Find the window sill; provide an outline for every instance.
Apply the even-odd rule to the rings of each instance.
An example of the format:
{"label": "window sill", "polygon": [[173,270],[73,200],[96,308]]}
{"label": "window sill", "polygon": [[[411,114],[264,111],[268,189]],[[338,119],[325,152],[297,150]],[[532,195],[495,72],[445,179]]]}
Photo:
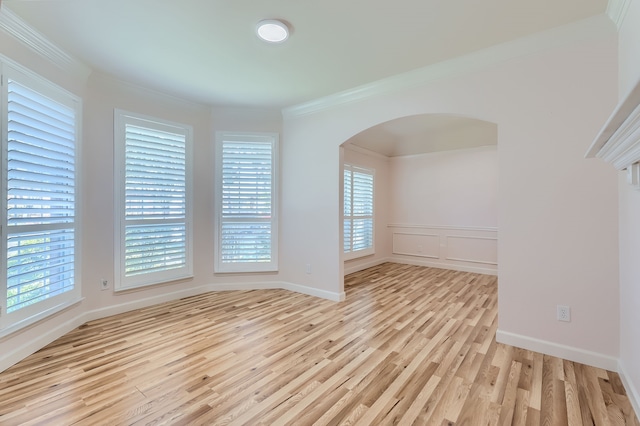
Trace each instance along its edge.
{"label": "window sill", "polygon": [[172,284],[177,282],[186,280],[190,280],[194,278],[194,274],[187,274],[183,276],[177,276],[166,280],[158,281],[146,282],[138,283],[126,286],[118,286],[114,288],[114,293],[121,293],[131,291],[140,290],[148,288],[159,285],[163,285]]}

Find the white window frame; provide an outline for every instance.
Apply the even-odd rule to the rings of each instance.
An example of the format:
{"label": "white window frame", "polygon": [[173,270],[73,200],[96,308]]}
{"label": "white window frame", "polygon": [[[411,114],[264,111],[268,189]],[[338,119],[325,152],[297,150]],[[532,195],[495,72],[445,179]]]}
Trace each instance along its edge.
{"label": "white window frame", "polygon": [[[366,174],[372,176],[372,215],[353,215],[353,193],[351,189],[351,194],[350,201],[351,206],[350,209],[351,215],[344,215],[345,209],[343,205],[342,214],[342,221],[343,237],[342,241],[343,247],[343,260],[351,260],[375,254],[375,169],[366,168],[347,163],[343,164],[343,202],[346,203],[346,196],[344,176],[347,172],[351,174],[351,184],[353,188],[353,173],[356,172]],[[352,221],[356,219],[368,219],[369,217],[372,221],[372,239],[371,246],[364,249],[352,250],[353,242],[353,234],[349,235],[350,244],[349,248],[344,246],[344,242],[347,238],[344,225],[347,220]],[[350,228],[353,229],[353,224]]]}
{"label": "white window frame", "polygon": [[[279,166],[279,135],[274,133],[232,132],[218,131],[215,137],[215,214],[215,230],[214,234],[216,251],[214,257],[214,273],[240,273],[263,272],[273,272],[278,270],[278,220]],[[222,152],[224,141],[235,142],[257,142],[270,143],[272,148],[271,181],[271,218],[263,223],[270,223],[271,247],[271,260],[267,262],[224,262],[222,258],[222,228],[224,220],[222,213],[223,204],[222,199],[223,190],[222,167],[223,162]],[[228,219],[233,221],[238,219]]]}
{"label": "white window frame", "polygon": [[[0,124],[1,144],[0,158],[1,168],[0,199],[0,276],[0,337],[5,336],[61,311],[81,301],[81,232],[81,205],[80,170],[82,123],[82,103],[80,98],[3,56],[0,55],[0,70],[2,81],[0,100]],[[14,81],[55,102],[72,109],[74,114],[74,221],[68,225],[22,225],[16,228],[7,225],[8,167],[8,80]],[[7,266],[8,236],[18,233],[55,230],[64,229],[72,230],[74,238],[73,288],[65,292],[8,313],[7,308]]]}
{"label": "white window frame", "polygon": [[[114,204],[115,232],[114,254],[115,264],[115,291],[127,290],[191,278],[193,277],[193,143],[193,131],[191,126],[127,111],[120,109],[114,109],[114,118],[115,197]],[[144,221],[132,221],[125,218],[125,195],[126,127],[129,124],[160,131],[184,135],[185,139],[185,157],[186,213],[183,221],[185,226],[186,250],[185,266],[156,272],[144,273],[130,276],[126,276],[125,265],[125,235],[127,223],[140,224]],[[149,225],[175,222],[178,220],[158,219],[148,219],[144,222]]]}

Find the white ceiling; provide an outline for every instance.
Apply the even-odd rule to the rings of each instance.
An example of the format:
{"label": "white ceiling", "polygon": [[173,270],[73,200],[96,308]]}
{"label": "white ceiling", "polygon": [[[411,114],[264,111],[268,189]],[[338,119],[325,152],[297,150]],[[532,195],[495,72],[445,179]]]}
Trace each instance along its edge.
{"label": "white ceiling", "polygon": [[473,148],[485,146],[497,145],[497,125],[486,121],[443,114],[425,114],[399,118],[372,127],[358,134],[346,141],[345,146],[353,145],[390,157],[412,155],[424,153]]}
{"label": "white ceiling", "polygon": [[[394,0],[326,0],[319,2],[304,0],[107,0],[2,0],[2,7],[7,7],[57,45],[97,70],[140,85],[207,104],[280,108],[312,100],[403,72],[422,67],[516,38],[605,12],[607,0]],[[268,45],[255,38],[255,24],[263,18],[283,18],[293,27],[290,39],[283,45]]]}

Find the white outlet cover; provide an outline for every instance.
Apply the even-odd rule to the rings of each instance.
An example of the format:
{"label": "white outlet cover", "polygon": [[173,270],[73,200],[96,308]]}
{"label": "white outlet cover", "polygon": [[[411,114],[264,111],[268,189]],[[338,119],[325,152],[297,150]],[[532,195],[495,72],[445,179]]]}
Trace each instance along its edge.
{"label": "white outlet cover", "polygon": [[561,305],[557,305],[557,320],[560,321],[570,322],[571,320],[571,311],[569,306]]}

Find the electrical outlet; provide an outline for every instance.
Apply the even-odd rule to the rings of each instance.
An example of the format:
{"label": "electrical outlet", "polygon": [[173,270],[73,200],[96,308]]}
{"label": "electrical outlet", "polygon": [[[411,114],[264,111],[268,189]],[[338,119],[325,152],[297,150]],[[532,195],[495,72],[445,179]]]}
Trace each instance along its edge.
{"label": "electrical outlet", "polygon": [[569,306],[559,305],[557,305],[557,320],[559,321],[570,322],[571,320],[571,311]]}
{"label": "electrical outlet", "polygon": [[306,274],[311,274],[312,272],[311,264],[306,264],[305,268]]}
{"label": "electrical outlet", "polygon": [[103,291],[108,289],[108,280],[104,279],[103,278],[100,282],[100,287]]}

